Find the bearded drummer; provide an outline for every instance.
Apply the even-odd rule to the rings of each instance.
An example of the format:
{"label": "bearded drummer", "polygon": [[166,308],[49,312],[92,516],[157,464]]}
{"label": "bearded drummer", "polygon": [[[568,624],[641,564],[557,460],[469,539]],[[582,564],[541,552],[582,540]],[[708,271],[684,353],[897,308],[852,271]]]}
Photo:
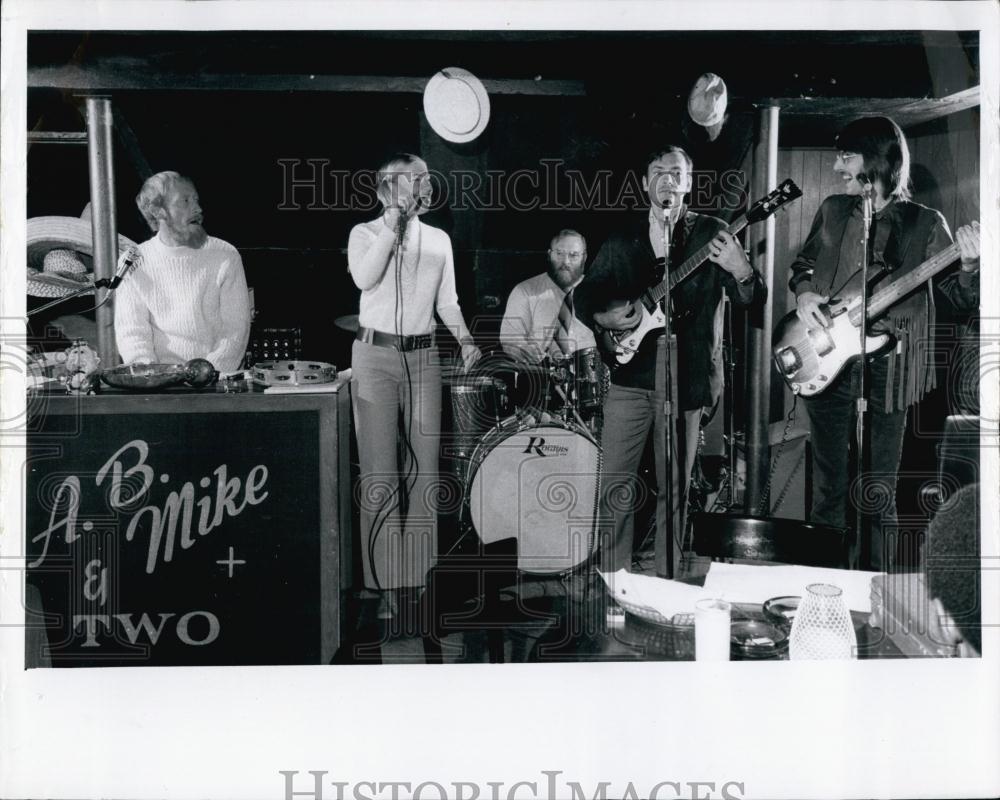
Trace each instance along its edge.
{"label": "bearded drummer", "polygon": [[[548,270],[516,285],[509,296],[499,335],[499,341],[504,352],[520,364],[544,367],[545,373],[526,373],[526,386],[514,386],[515,404],[535,408],[545,416],[545,408],[550,407],[548,399],[540,396],[552,390],[551,379],[556,375],[551,366],[573,364],[572,360],[588,352],[596,353],[596,343],[592,331],[576,317],[574,307],[574,289],[584,279],[587,257],[587,245],[583,235],[573,229],[563,229],[552,238],[547,252]],[[577,390],[564,381],[561,389],[569,395]],[[569,402],[575,407],[580,399],[572,396]],[[568,378],[573,377],[564,371],[557,377]],[[598,407],[585,411],[599,411]],[[588,395],[596,394],[588,389]],[[542,374],[539,380],[532,379]]]}
{"label": "bearded drummer", "polygon": [[[583,280],[587,256],[586,239],[575,230],[563,229],[553,237],[547,252],[548,266],[547,270],[516,285],[509,296],[500,329],[499,340],[504,351],[520,363],[541,364],[546,358],[559,359],[564,354],[560,315],[567,300],[572,301],[572,291]],[[596,346],[592,331],[574,316],[569,317],[564,311],[563,318],[570,320],[567,341],[569,353]]]}

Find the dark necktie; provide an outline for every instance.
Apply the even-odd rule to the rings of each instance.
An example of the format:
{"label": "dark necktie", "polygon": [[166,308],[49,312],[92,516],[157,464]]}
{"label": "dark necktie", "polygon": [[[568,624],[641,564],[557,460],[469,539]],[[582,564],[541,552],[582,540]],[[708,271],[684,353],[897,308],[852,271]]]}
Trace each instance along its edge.
{"label": "dark necktie", "polygon": [[555,340],[563,356],[571,356],[574,351],[571,334],[573,321],[575,314],[573,300],[573,289],[565,294],[559,310]]}

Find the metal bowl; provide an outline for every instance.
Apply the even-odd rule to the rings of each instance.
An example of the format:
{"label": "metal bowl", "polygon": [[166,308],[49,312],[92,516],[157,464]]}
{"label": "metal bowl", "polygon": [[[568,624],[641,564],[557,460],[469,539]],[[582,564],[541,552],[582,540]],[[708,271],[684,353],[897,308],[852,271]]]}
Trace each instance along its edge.
{"label": "metal bowl", "polygon": [[145,390],[162,388],[179,384],[184,382],[186,377],[186,367],[180,364],[151,363],[147,364],[130,364],[104,370],[101,376],[104,382],[113,387],[128,390]]}

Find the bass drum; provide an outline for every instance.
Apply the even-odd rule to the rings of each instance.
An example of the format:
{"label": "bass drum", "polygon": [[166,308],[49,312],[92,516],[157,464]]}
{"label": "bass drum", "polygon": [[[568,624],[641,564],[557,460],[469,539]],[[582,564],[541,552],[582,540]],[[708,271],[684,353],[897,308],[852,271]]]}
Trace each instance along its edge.
{"label": "bass drum", "polygon": [[597,545],[596,526],[600,485],[601,449],[588,431],[572,423],[556,421],[539,424],[520,418],[513,418],[486,435],[473,456],[466,493],[466,507],[470,521],[485,545],[512,537],[517,540],[518,568],[525,573],[556,574],[571,570],[587,561],[595,553]]}

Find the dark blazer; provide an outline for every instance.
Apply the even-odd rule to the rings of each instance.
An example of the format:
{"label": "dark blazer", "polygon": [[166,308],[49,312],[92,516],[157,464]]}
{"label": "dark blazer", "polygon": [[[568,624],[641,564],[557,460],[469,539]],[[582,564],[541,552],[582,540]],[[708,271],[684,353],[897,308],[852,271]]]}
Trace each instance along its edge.
{"label": "dark blazer", "polygon": [[[748,305],[763,298],[767,291],[755,270],[754,291],[746,298],[730,274],[712,262],[706,262],[674,290],[671,301],[682,319],[672,328],[678,339],[678,398],[681,410],[690,410],[714,403],[713,391],[721,386],[721,365],[718,349],[721,338],[721,301],[724,290],[737,305]],[[577,317],[596,330],[593,315],[605,309],[610,301],[637,299],[651,286],[663,280],[663,264],[655,256],[649,240],[648,209],[631,219],[602,246],[583,281],[574,293]],[[688,256],[726,227],[725,223],[713,217],[686,211],[673,231],[671,261],[673,269],[680,266]],[[612,368],[611,379],[614,384],[649,390],[654,389],[655,375],[656,335],[654,331],[645,338],[638,353],[626,366]]]}

